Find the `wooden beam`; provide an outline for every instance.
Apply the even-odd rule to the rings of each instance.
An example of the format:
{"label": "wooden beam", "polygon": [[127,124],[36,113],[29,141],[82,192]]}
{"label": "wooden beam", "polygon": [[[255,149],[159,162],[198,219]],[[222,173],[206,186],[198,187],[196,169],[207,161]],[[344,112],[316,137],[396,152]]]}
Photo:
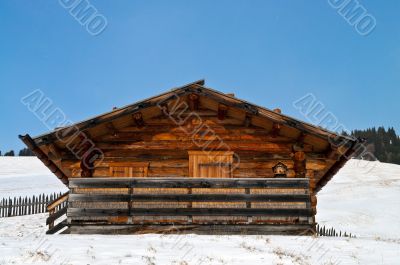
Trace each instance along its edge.
{"label": "wooden beam", "polygon": [[339,152],[338,154],[338,149],[335,147],[331,145],[326,152],[327,159],[330,160],[335,160],[335,161],[339,160],[340,156]]}
{"label": "wooden beam", "polygon": [[66,219],[62,221],[53,227],[49,229],[46,233],[47,234],[54,234],[61,230],[62,229],[67,226],[67,219]]}
{"label": "wooden beam", "polygon": [[51,161],[48,157],[35,143],[31,137],[28,134],[24,136],[20,135],[19,137],[35,155],[49,168],[51,172],[57,176],[63,183],[67,185],[68,183],[68,178],[55,163]]}
{"label": "wooden beam", "polygon": [[66,206],[64,207],[48,217],[46,220],[46,225],[49,225],[51,223],[55,223],[53,222],[62,216],[67,213],[67,209],[68,207]]}
{"label": "wooden beam", "polygon": [[218,107],[218,119],[220,120],[224,120],[227,114],[229,107],[225,105],[221,104],[219,104]]}
{"label": "wooden beam", "polygon": [[157,202],[165,201],[172,202],[310,202],[310,195],[306,194],[131,194],[94,194],[70,194],[68,201],[71,202],[128,202],[132,201],[143,202]]}
{"label": "wooden beam", "polygon": [[74,152],[76,155],[81,157],[80,165],[81,171],[81,177],[91,177],[93,176],[94,166],[93,155],[96,155],[95,154],[91,152],[94,145],[94,143],[89,137],[91,136],[87,133],[83,134],[85,135],[79,135],[80,142],[76,145],[74,145],[74,149],[76,147],[80,148]]}
{"label": "wooden beam", "polygon": [[304,178],[306,173],[306,156],[304,152],[300,151],[296,152],[295,152],[293,157],[294,165],[294,169],[296,178]]}
{"label": "wooden beam", "polygon": [[251,123],[251,116],[250,114],[246,114],[245,117],[244,122],[244,126],[246,127],[250,127]]}
{"label": "wooden beam", "polygon": [[106,125],[106,127],[109,131],[110,135],[112,135],[114,137],[118,136],[118,131],[115,127],[112,122],[107,122],[109,123],[106,123],[105,127]]}
{"label": "wooden beam", "polygon": [[281,125],[277,123],[273,123],[272,129],[270,134],[271,134],[272,137],[276,137],[279,136],[281,128]]}
{"label": "wooden beam", "polygon": [[69,192],[66,192],[55,200],[54,200],[47,205],[46,208],[48,212],[52,211],[53,210],[58,206],[64,202],[68,200],[69,196]]}
{"label": "wooden beam", "polygon": [[298,143],[302,143],[300,144],[304,143],[305,139],[307,135],[303,132],[300,132],[298,136],[296,142]]}
{"label": "wooden beam", "polygon": [[193,94],[189,94],[188,98],[188,102],[190,110],[193,111],[198,110],[199,106],[199,95],[192,93]]}
{"label": "wooden beam", "polygon": [[54,144],[49,144],[48,147],[50,152],[48,154],[49,159],[56,161],[57,161],[61,160],[62,156],[62,154],[59,148]]}
{"label": "wooden beam", "polygon": [[[132,150],[136,149],[157,150],[169,149],[184,150],[202,150],[205,145],[208,150],[219,151],[217,150],[249,151],[268,152],[279,153],[279,154],[292,152],[292,144],[280,143],[262,142],[256,141],[252,142],[240,141],[223,141],[223,146],[220,140],[216,139],[215,141],[209,141],[201,139],[196,139],[196,142],[192,141],[163,140],[158,141],[146,142],[143,141],[131,143],[119,142],[96,142],[97,147],[104,151],[109,150]],[[305,146],[304,152],[312,152],[312,146]]]}
{"label": "wooden beam", "polygon": [[283,216],[300,216],[309,217],[313,215],[312,210],[310,209],[276,209],[268,208],[270,209],[242,208],[137,208],[135,207],[130,210],[125,208],[119,209],[96,209],[74,208],[69,208],[67,212],[67,217],[84,217],[119,216],[189,216],[187,215],[196,216]]}
{"label": "wooden beam", "polygon": [[290,179],[286,178],[276,178],[272,179],[258,178],[181,178],[104,178],[75,178],[70,180],[69,188],[125,188],[129,187],[142,188],[293,188],[297,189],[304,188],[308,189],[309,185],[309,179],[305,178]]}
{"label": "wooden beam", "polygon": [[113,234],[144,234],[148,233],[167,234],[187,234],[210,235],[273,235],[294,235],[299,236],[315,235],[315,230],[312,225],[307,222],[303,223],[290,224],[286,223],[281,224],[275,223],[277,224],[247,225],[239,225],[215,224],[209,225],[200,224],[180,225],[176,224],[166,225],[150,225],[146,224],[122,225],[115,225],[109,224],[99,225],[76,223],[71,222],[71,234]]}
{"label": "wooden beam", "polygon": [[138,128],[140,128],[144,127],[145,123],[143,119],[143,116],[141,112],[137,112],[133,114],[133,118],[135,123]]}
{"label": "wooden beam", "polygon": [[304,140],[306,135],[304,133],[300,132],[299,136],[297,137],[296,141],[293,145],[293,151],[296,152],[300,151],[304,151],[304,145],[305,147]]}

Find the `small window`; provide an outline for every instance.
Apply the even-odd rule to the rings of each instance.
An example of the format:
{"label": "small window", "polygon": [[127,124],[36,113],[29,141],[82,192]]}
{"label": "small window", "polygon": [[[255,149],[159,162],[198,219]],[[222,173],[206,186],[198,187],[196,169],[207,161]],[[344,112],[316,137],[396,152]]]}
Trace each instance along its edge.
{"label": "small window", "polygon": [[109,171],[109,175],[112,177],[147,177],[148,175],[148,171],[149,163],[147,162],[112,162],[114,163],[110,163]]}

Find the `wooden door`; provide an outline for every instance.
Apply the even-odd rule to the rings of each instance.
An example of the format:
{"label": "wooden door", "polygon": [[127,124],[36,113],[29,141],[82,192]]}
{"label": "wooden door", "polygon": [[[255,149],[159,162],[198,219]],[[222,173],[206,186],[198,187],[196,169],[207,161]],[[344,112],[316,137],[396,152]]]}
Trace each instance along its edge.
{"label": "wooden door", "polygon": [[229,151],[189,151],[189,176],[197,178],[231,178],[233,174],[232,175],[233,152]]}

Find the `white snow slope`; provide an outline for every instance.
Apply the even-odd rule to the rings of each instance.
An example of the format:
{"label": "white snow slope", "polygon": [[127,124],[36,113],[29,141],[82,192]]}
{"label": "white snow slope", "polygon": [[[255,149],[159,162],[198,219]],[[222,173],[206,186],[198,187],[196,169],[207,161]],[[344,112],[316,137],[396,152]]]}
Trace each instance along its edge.
{"label": "white snow slope", "polygon": [[43,193],[48,194],[56,192],[63,192],[67,191],[65,185],[61,183],[41,161],[35,157],[0,157],[0,199],[9,197],[38,195]]}
{"label": "white snow slope", "polygon": [[[7,218],[0,218],[0,264],[133,264],[172,264],[181,265],[196,264],[273,264],[280,265],[297,264],[301,265],[314,264],[336,265],[341,264],[400,264],[400,219],[398,218],[400,210],[400,166],[375,162],[371,163],[363,161],[351,160],[318,195],[318,210],[317,221],[322,224],[356,234],[358,238],[348,238],[289,236],[210,236],[188,235],[133,235],[115,236],[85,235],[45,235],[45,214]],[[0,157],[0,197],[45,193],[64,190],[63,185],[34,158],[6,158]]]}

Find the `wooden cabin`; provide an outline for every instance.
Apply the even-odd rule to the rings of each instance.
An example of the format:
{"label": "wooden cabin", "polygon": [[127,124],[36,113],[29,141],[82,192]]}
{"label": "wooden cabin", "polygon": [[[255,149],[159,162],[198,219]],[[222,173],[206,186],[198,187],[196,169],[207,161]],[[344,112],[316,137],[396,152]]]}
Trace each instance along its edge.
{"label": "wooden cabin", "polygon": [[203,79],[169,91],[165,93],[66,127],[32,138],[28,135],[19,137],[51,171],[69,188],[69,192],[48,205],[49,217],[47,221],[50,233],[54,233],[67,225],[69,233],[188,233],[211,234],[309,234],[315,232],[316,194],[345,163],[354,151],[357,141],[283,115],[279,109],[271,110],[258,106],[237,98],[232,94],[227,94],[205,87]]}

